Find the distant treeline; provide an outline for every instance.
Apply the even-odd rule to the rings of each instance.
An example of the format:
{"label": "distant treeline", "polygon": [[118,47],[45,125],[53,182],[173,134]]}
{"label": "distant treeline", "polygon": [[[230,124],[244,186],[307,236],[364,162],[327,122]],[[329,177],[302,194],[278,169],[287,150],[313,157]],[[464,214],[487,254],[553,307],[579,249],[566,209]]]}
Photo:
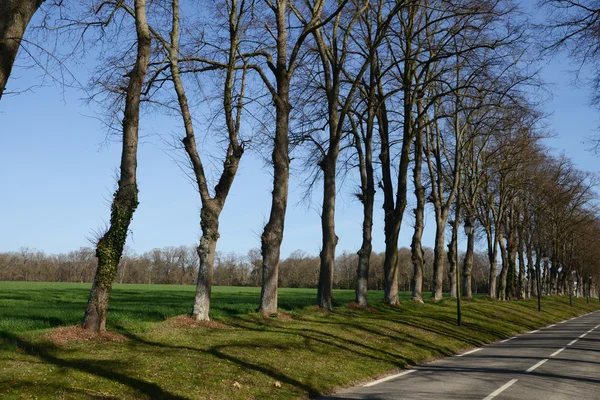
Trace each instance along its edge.
{"label": "distant treeline", "polygon": [[[63,254],[49,255],[41,251],[25,248],[17,252],[0,253],[0,280],[5,281],[87,282],[92,282],[97,265],[94,248],[83,247],[78,250]],[[196,284],[198,269],[198,258],[195,246],[178,246],[152,250],[139,255],[127,250],[121,260],[116,278],[116,283],[169,284]],[[214,273],[214,284],[221,286],[261,286],[261,266],[262,258],[259,249],[252,249],[247,254],[227,253],[217,252]],[[319,273],[320,261],[319,257],[310,255],[300,250],[296,250],[280,262],[279,279],[279,286],[293,288],[317,288]],[[334,288],[352,289],[356,288],[356,275],[357,255],[353,253],[344,253],[336,258],[334,281]],[[489,268],[485,253],[476,253],[472,278],[474,293],[487,291]],[[412,274],[411,251],[407,248],[400,248],[399,253],[399,278],[400,290],[410,290],[410,281]],[[384,253],[372,252],[369,289],[382,291],[384,282],[383,271]],[[432,276],[433,260],[433,249],[425,248],[424,277]],[[431,291],[431,282],[427,280],[424,283],[424,291]],[[447,290],[448,278],[446,273],[445,286]]]}

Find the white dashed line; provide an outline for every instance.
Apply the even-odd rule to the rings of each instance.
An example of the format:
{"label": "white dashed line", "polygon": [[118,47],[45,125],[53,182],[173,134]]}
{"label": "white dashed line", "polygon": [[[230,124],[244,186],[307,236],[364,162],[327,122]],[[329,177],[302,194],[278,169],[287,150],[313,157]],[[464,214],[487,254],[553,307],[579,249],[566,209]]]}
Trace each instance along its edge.
{"label": "white dashed line", "polygon": [[566,346],[570,346],[577,342],[578,339],[576,339],[572,341]]}
{"label": "white dashed line", "polygon": [[565,347],[564,347],[551,354],[550,358],[551,357],[553,357],[557,355],[561,352],[567,348]]}
{"label": "white dashed line", "polygon": [[527,373],[531,372],[543,364],[547,361],[548,361],[548,359],[544,359],[528,369],[526,372]]}
{"label": "white dashed line", "polygon": [[533,331],[527,332],[531,334],[531,333],[535,333],[540,331],[539,330],[535,330]]}
{"label": "white dashed line", "polygon": [[517,337],[510,337],[512,338],[503,339],[505,340],[500,341],[500,343],[504,343],[511,340],[515,339]]}
{"label": "white dashed line", "polygon": [[377,380],[364,385],[362,386],[365,387],[370,387],[378,384],[384,382],[403,376],[412,373],[416,371],[416,370],[412,369],[414,370],[408,370],[401,373]]}
{"label": "white dashed line", "polygon": [[583,334],[578,337],[581,338],[582,338],[586,336],[588,334],[586,333]]}
{"label": "white dashed line", "polygon": [[459,357],[460,357],[474,353],[478,351],[482,350],[482,348],[478,348],[461,354],[459,355],[456,356]]}
{"label": "white dashed line", "polygon": [[484,399],[482,400],[490,400],[494,398],[508,388],[518,381],[518,379],[513,379],[492,393]]}

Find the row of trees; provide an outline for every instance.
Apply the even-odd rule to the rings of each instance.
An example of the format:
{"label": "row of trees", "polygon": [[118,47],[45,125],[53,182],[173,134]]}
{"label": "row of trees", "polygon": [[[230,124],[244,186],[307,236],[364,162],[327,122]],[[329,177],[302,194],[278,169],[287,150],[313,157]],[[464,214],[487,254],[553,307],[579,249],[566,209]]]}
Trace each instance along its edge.
{"label": "row of trees", "polygon": [[[18,252],[0,253],[0,281],[61,282],[92,283],[97,266],[97,261],[93,248],[84,247],[66,254],[48,255],[40,251],[24,248]],[[198,256],[195,246],[181,246],[157,249],[138,255],[134,254],[126,248],[120,262],[115,281],[119,283],[154,284],[174,284],[191,285],[196,284],[198,269]],[[245,255],[216,252],[213,279],[213,285],[261,287],[261,257],[259,249],[252,249]],[[309,255],[300,250],[296,250],[280,262],[280,273],[278,277],[278,286],[289,288],[316,288],[318,284],[320,261],[319,257]],[[345,252],[336,258],[336,269],[334,275],[334,288],[345,289],[355,289],[357,282],[356,267],[358,255]],[[476,293],[486,293],[489,274],[485,253],[475,253],[475,260],[472,283]],[[412,269],[411,252],[409,248],[400,248],[399,253],[399,282],[400,290],[409,291],[411,286]],[[372,267],[368,290],[383,290],[383,268],[384,254],[373,252],[371,262]],[[425,274],[430,275],[433,263],[433,249],[425,248]],[[430,290],[431,282],[425,282],[425,290]],[[449,286],[449,276],[444,283],[446,290]]]}
{"label": "row of trees", "polygon": [[[149,106],[176,116],[182,128],[180,149],[188,161],[201,201],[197,289],[191,316],[208,320],[220,217],[244,152],[252,143],[271,150],[273,185],[271,210],[261,238],[261,294],[259,310],[266,315],[276,313],[280,269],[280,254],[289,190],[290,162],[295,158],[303,171],[312,171],[310,188],[321,201],[322,246],[319,261],[317,305],[331,310],[336,267],[335,205],[342,174],[358,175],[357,197],[363,205],[363,242],[356,261],[356,302],[368,305],[367,291],[374,274],[372,232],[377,189],[383,196],[385,247],[382,276],[385,302],[397,306],[400,277],[398,240],[412,188],[414,192],[414,231],[411,246],[413,300],[420,302],[430,276],[433,299],[441,300],[446,271],[450,273],[450,294],[471,296],[475,239],[482,236],[487,245],[489,272],[488,296],[503,299],[527,297],[543,284],[549,294],[560,294],[575,275],[598,282],[600,267],[593,243],[600,226],[593,190],[594,177],[576,169],[568,159],[549,155],[541,140],[547,135],[538,106],[540,87],[531,51],[534,41],[530,22],[520,8],[510,1],[378,0],[303,1],[275,0],[222,0],[200,10],[177,0],[90,1],[77,5],[54,4],[61,10],[43,21],[53,32],[74,39],[74,48],[95,44],[102,48],[101,65],[91,79],[92,97],[106,106],[109,124],[120,133],[123,143],[120,173],[108,228],[98,241],[96,251],[98,265],[83,325],[87,329],[104,330],[111,286],[117,276],[129,225],[138,204],[136,173],[140,108]],[[566,33],[562,21],[571,9],[584,13],[587,8],[566,1],[543,1],[552,12],[545,28],[558,35],[556,46],[575,37],[590,45],[590,57],[595,56],[595,17],[588,25],[575,18],[566,24],[583,24]],[[434,210],[436,231],[431,272],[426,271],[422,238],[427,206]],[[197,141],[198,105],[212,111],[207,119],[213,141]],[[457,250],[463,223],[467,228],[467,252],[461,266]],[[207,171],[207,157],[221,160],[221,167]],[[18,44],[18,40],[0,31],[0,43]],[[548,274],[540,274],[540,262],[549,255]]]}

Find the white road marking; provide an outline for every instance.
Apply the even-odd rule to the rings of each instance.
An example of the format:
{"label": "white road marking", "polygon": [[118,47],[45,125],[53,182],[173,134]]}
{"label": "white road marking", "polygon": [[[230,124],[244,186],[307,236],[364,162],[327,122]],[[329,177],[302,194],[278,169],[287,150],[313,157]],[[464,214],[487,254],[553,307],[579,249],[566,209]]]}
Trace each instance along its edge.
{"label": "white road marking", "polygon": [[510,337],[512,338],[505,339],[499,342],[502,343],[503,343],[511,340],[517,338],[515,337]]}
{"label": "white road marking", "polygon": [[572,341],[566,346],[570,346],[577,342],[578,339],[576,339]]}
{"label": "white road marking", "polygon": [[528,332],[529,333],[534,333],[539,332],[539,330],[536,330]]}
{"label": "white road marking", "polygon": [[411,369],[413,370],[408,370],[395,375],[390,376],[371,382],[367,384],[363,385],[363,387],[370,387],[378,384],[384,382],[403,376],[412,373],[416,371],[417,370]]}
{"label": "white road marking", "polygon": [[551,354],[550,358],[551,357],[553,357],[557,355],[561,352],[567,348],[565,347],[564,347]]}
{"label": "white road marking", "polygon": [[518,381],[518,379],[513,379],[489,395],[484,399],[482,400],[490,400],[494,398],[508,388]]}
{"label": "white road marking", "polygon": [[546,328],[551,328],[555,326],[557,324],[553,324],[549,326]]}
{"label": "white road marking", "polygon": [[600,326],[600,325],[598,325],[593,329],[598,329]]}
{"label": "white road marking", "polygon": [[561,324],[565,323],[568,321],[566,320],[564,321],[558,322]]}
{"label": "white road marking", "polygon": [[460,357],[474,353],[478,351],[482,350],[482,348],[478,348],[461,354],[459,355],[456,356],[459,357]]}
{"label": "white road marking", "polygon": [[586,336],[588,334],[586,333],[583,334],[578,337],[581,338],[582,338]]}
{"label": "white road marking", "polygon": [[548,359],[544,359],[528,369],[526,372],[527,373],[531,372],[543,364],[547,361],[548,361]]}

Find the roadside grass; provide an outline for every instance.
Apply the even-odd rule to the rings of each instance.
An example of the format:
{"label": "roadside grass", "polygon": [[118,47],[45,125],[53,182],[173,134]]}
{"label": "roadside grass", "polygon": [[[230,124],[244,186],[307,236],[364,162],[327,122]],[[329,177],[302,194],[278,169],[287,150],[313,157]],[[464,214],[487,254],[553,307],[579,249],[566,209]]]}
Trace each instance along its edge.
{"label": "roadside grass", "polygon": [[[61,326],[75,325],[81,322],[91,286],[89,283],[6,282],[0,282],[0,331],[24,332]],[[189,285],[163,285],[115,284],[112,291],[108,323],[108,330],[114,326],[127,327],[128,330],[145,331],[155,323],[177,315],[182,315],[190,312],[196,287]],[[260,288],[254,287],[217,287],[212,288],[211,309],[210,316],[214,319],[221,319],[232,315],[247,314],[255,311],[259,304]],[[316,289],[297,289],[279,288],[279,310],[286,313],[316,304]],[[338,307],[353,301],[355,296],[353,290],[334,290],[334,306]],[[369,300],[375,304],[381,304],[383,300],[383,291],[369,291]],[[405,301],[410,298],[410,292],[400,292],[401,300]],[[429,299],[431,294],[425,293],[425,300]]]}
{"label": "roadside grass", "polygon": [[254,313],[260,290],[253,288],[214,288],[211,316],[225,325],[220,328],[196,327],[175,327],[169,317],[187,313],[193,297],[193,287],[146,285],[116,285],[112,295],[109,328],[127,337],[127,342],[71,342],[58,346],[42,338],[52,327],[78,324],[81,319],[89,288],[86,284],[0,283],[0,398],[79,398],[249,399],[297,399],[330,392],[336,388],[354,384],[422,362],[448,355],[600,308],[599,300],[574,299],[574,307],[570,307],[568,297],[544,297],[542,313],[538,313],[536,300],[502,302],[483,299],[463,300],[463,327],[456,326],[454,299],[418,304],[406,300],[409,294],[404,292],[401,308],[392,308],[382,305],[382,292],[369,293],[375,312],[350,308],[344,305],[353,300],[353,291],[335,291],[336,306],[333,313],[312,307],[317,291],[310,289],[280,289],[280,306],[292,319],[266,318]]}

